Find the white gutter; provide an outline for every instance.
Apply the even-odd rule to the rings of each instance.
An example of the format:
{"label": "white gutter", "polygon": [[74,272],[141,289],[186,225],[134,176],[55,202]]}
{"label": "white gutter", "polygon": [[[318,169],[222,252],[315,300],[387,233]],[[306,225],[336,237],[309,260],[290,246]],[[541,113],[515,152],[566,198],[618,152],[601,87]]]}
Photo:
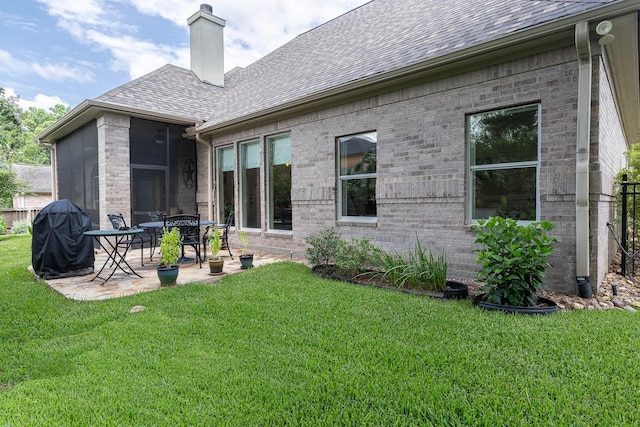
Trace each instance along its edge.
{"label": "white gutter", "polygon": [[58,185],[57,162],[57,148],[54,144],[50,148],[51,157],[50,161],[51,165],[52,192],[52,201],[58,200]]}
{"label": "white gutter", "polygon": [[578,58],[578,73],[577,127],[576,150],[576,275],[578,286],[578,292],[581,297],[591,297],[592,291],[590,282],[589,205],[589,150],[591,110],[592,66],[589,32],[589,24],[586,20],[575,25],[575,41]]}
{"label": "white gutter", "polygon": [[207,212],[209,221],[214,219],[213,204],[213,184],[212,186],[213,178],[213,145],[202,138],[200,133],[195,133],[195,139],[197,142],[207,146],[207,160],[208,168],[207,173],[207,194],[208,198],[207,205]]}

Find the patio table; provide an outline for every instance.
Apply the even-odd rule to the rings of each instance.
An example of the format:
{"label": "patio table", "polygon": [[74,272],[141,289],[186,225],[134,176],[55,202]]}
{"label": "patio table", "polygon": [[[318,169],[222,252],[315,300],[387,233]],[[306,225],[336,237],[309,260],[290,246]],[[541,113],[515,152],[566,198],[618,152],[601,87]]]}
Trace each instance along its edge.
{"label": "patio table", "polygon": [[[139,223],[137,226],[144,229],[161,229],[165,226],[163,221],[152,221],[150,222]],[[218,224],[218,221],[208,220],[200,220],[200,226],[205,226],[209,227]],[[152,256],[155,251],[156,243],[157,245],[156,238],[156,232],[153,233],[149,233],[152,239],[151,245],[152,245]],[[181,258],[179,261],[181,262],[189,260],[193,260],[189,258]]]}
{"label": "patio table", "polygon": [[[107,230],[96,230],[84,231],[84,235],[93,237],[107,254],[107,258],[99,271],[91,281],[97,278],[103,280],[102,286],[110,279],[118,268],[128,275],[131,274],[141,277],[128,263],[125,258],[127,253],[134,239],[129,239],[123,254],[118,251],[118,245],[122,243],[125,237],[136,235],[146,232],[141,228],[130,228],[132,229],[120,230],[111,229]],[[112,271],[106,278],[100,276],[107,265],[111,260]],[[108,247],[103,244],[101,237],[107,242]],[[122,264],[126,265],[129,270],[128,272]],[[114,238],[114,241],[109,240],[110,236]]]}

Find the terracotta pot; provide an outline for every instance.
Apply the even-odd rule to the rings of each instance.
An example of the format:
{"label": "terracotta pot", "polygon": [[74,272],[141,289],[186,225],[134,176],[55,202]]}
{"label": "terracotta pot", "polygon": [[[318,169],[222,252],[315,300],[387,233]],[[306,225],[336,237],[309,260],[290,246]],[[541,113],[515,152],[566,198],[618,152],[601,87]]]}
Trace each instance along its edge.
{"label": "terracotta pot", "polygon": [[209,264],[210,273],[213,274],[220,274],[223,272],[224,260],[222,257],[217,257],[213,258],[209,258],[208,262]]}

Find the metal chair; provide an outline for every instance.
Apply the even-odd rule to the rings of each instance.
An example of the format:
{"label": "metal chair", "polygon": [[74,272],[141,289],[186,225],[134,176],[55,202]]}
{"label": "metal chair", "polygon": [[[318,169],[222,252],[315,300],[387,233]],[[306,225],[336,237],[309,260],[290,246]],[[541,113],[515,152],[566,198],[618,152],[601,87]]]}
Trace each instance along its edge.
{"label": "metal chair", "polygon": [[[159,227],[148,228],[148,234],[150,235],[151,241],[150,259],[151,261],[154,254],[157,244],[162,236],[162,229]],[[159,211],[152,212],[147,212],[148,217],[151,222],[157,222],[162,221],[162,216],[163,218],[164,213]]]}
{"label": "metal chair", "polygon": [[[129,238],[124,238],[118,241],[117,246],[129,247],[138,242],[141,246],[141,265],[144,266],[143,255],[144,244],[147,242],[150,242],[151,238],[144,238],[139,234]],[[126,230],[131,228],[127,226],[126,221],[122,213],[117,214],[108,214],[108,217],[112,225],[115,230]]]}
{"label": "metal chair", "polygon": [[[218,225],[215,227],[221,230],[221,250],[225,249],[228,250],[230,256],[233,261],[233,255],[230,249],[228,239],[230,226],[233,224],[234,218],[234,212],[230,210],[226,223],[222,225]],[[202,237],[202,242],[204,250],[204,258],[206,258],[206,245],[208,241],[208,235],[210,231],[210,225],[205,230],[205,231]]]}
{"label": "metal chair", "polygon": [[200,239],[199,235],[200,231],[200,214],[180,214],[168,216],[163,215],[164,228],[170,229],[174,227],[179,229],[182,240],[182,254],[181,261],[186,260],[184,249],[186,245],[193,247],[196,253],[196,259],[199,263],[200,268],[202,268],[202,257],[200,253]]}

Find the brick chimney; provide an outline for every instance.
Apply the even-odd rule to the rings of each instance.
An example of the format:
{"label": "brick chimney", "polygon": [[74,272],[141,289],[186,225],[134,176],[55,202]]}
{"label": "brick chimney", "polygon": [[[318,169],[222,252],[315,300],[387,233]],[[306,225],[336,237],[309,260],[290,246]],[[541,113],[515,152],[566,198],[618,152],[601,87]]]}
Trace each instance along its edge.
{"label": "brick chimney", "polygon": [[226,21],[212,14],[212,6],[207,4],[202,4],[199,11],[193,15],[188,20],[188,24],[190,28],[190,52],[191,70],[203,81],[218,86],[224,86],[224,47],[223,34]]}

